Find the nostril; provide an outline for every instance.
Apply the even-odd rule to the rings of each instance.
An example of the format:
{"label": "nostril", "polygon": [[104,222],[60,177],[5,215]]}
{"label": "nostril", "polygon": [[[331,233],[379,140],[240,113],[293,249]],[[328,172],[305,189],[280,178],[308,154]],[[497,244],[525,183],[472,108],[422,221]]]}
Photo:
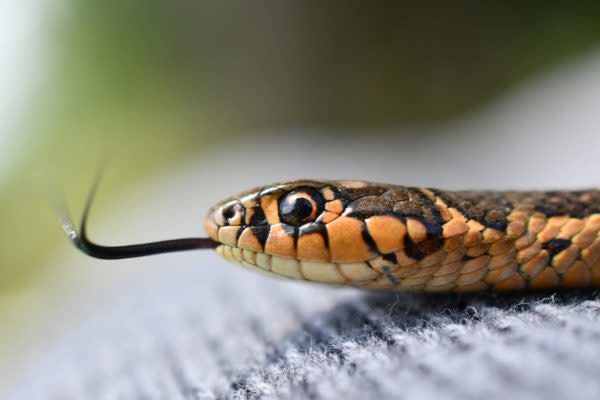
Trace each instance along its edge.
{"label": "nostril", "polygon": [[219,219],[222,219],[222,225],[241,225],[243,217],[244,211],[243,207],[238,203],[230,203],[222,206],[219,217]]}
{"label": "nostril", "polygon": [[227,220],[231,219],[236,215],[236,211],[232,208],[234,207],[230,207],[223,210],[223,217]]}

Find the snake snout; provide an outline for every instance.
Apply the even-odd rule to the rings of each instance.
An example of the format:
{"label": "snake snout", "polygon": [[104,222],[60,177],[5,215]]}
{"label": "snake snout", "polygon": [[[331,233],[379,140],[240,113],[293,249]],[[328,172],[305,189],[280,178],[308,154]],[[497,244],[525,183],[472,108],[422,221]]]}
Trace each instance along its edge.
{"label": "snake snout", "polygon": [[212,239],[225,244],[229,244],[234,240],[236,235],[234,233],[241,229],[244,222],[245,210],[241,203],[237,200],[233,200],[219,205],[212,208],[207,215],[204,222],[204,227],[206,232]]}
{"label": "snake snout", "polygon": [[220,214],[218,219],[223,221],[223,226],[229,225],[232,226],[238,226],[242,224],[244,215],[244,208],[238,201],[224,204],[223,206],[219,207],[216,212]]}

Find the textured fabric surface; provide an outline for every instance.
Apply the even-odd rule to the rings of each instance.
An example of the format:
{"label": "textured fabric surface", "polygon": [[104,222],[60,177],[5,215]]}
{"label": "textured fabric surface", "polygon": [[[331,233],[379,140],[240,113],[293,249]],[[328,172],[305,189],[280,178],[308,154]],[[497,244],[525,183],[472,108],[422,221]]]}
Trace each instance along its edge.
{"label": "textured fabric surface", "polygon": [[[274,279],[228,265],[212,252],[195,252],[111,262],[88,259],[65,244],[64,255],[51,262],[57,272],[33,298],[38,318],[23,318],[26,354],[0,360],[12,382],[7,399],[146,399],[285,398],[345,399],[379,398],[418,399],[596,399],[600,397],[600,295],[592,291],[557,294],[448,296],[379,294]],[[201,161],[185,164],[139,188],[133,197],[111,210],[97,208],[90,224],[92,238],[104,243],[123,243],[198,234],[204,211],[222,197],[259,184],[302,177],[334,179],[349,178],[454,189],[530,189],[598,187],[600,115],[597,111],[600,89],[600,57],[596,56],[530,88],[472,120],[447,128],[448,135],[381,139],[327,140],[317,135],[291,135],[262,142],[228,143]]]}
{"label": "textured fabric surface", "polygon": [[[148,310],[143,303],[117,304],[108,317],[96,319],[65,339],[30,387],[18,396],[24,399],[197,399],[232,398],[296,398],[351,399],[374,398],[505,399],[509,397],[545,399],[575,398],[596,399],[600,390],[600,299],[596,293],[584,292],[553,296],[547,294],[521,295],[430,296],[337,292],[322,288],[304,287],[268,279],[249,290],[234,291],[213,285],[214,303],[197,304],[199,294],[212,289],[193,284],[180,292],[172,302],[158,301]],[[165,295],[153,288],[142,299]],[[246,283],[256,284],[251,277],[245,276]],[[264,297],[256,297],[257,291],[265,293]]]}

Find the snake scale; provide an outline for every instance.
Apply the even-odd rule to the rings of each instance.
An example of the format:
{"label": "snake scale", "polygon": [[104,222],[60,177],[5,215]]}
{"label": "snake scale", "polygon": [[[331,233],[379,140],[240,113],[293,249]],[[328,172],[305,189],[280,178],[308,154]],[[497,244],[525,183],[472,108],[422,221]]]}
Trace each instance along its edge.
{"label": "snake scale", "polygon": [[396,291],[440,292],[493,291],[600,287],[600,191],[449,191],[345,180],[329,181],[295,180],[253,189],[226,199],[211,208],[206,216],[204,226],[209,238],[183,239],[126,246],[103,246],[95,244],[85,237],[85,224],[94,190],[87,205],[79,234],[63,217],[63,227],[77,247],[88,254],[100,258],[122,258],[201,248],[215,248],[225,259],[249,269],[312,282]]}

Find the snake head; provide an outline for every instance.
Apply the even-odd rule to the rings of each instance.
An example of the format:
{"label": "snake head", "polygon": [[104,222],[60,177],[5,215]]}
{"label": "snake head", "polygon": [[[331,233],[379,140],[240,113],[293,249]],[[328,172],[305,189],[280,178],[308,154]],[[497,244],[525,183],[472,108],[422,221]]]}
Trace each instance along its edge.
{"label": "snake head", "polygon": [[[367,200],[376,198],[386,189],[360,181],[331,181],[297,180],[292,182],[283,182],[246,191],[222,201],[210,209],[205,220],[205,230],[212,239],[220,243],[217,252],[230,261],[251,269],[257,269],[293,278],[335,283],[346,283],[372,278],[378,275],[367,262],[378,257],[377,249],[368,233],[365,220],[380,212],[380,204]],[[373,229],[379,229],[374,223]]]}
{"label": "snake head", "polygon": [[[282,276],[319,282],[389,288],[391,283],[396,285],[396,277],[390,273],[399,265],[399,260],[414,262],[439,247],[439,229],[429,229],[439,227],[439,223],[428,221],[427,207],[417,199],[429,196],[427,192],[359,181],[326,181],[304,180],[278,183],[250,190],[224,200],[210,209],[204,224],[209,237],[172,239],[154,242],[114,246],[99,245],[87,237],[87,220],[99,181],[99,173],[90,192],[78,231],[74,226],[64,206],[56,209],[63,228],[71,241],[81,251],[93,257],[104,259],[119,259],[190,250],[216,248],[217,252],[228,260],[251,269],[270,272]],[[431,232],[434,240],[426,241]],[[436,245],[423,247],[423,243]]]}

